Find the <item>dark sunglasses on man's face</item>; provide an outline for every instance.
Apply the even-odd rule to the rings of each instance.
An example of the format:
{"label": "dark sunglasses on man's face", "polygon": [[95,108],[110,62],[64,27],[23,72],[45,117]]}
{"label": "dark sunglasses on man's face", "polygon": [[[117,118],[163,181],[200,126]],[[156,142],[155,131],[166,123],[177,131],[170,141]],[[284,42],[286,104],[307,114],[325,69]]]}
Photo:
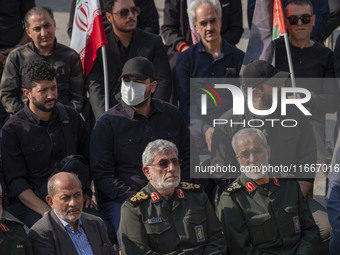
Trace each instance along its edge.
{"label": "dark sunglasses on man's face", "polygon": [[136,6],[129,8],[124,8],[120,10],[117,12],[116,12],[112,14],[118,15],[122,18],[126,18],[129,14],[131,11],[132,15],[137,16],[140,14],[140,8]]}
{"label": "dark sunglasses on man's face", "polygon": [[300,16],[292,15],[286,18],[289,22],[290,25],[297,25],[299,21],[299,18],[303,24],[309,24],[313,15],[305,14],[304,14]]}
{"label": "dark sunglasses on man's face", "polygon": [[150,166],[158,166],[163,169],[166,168],[168,168],[170,164],[171,163],[176,166],[180,166],[182,164],[182,160],[177,158],[171,158],[173,159],[168,160],[170,159],[161,159],[157,164],[153,164]]}

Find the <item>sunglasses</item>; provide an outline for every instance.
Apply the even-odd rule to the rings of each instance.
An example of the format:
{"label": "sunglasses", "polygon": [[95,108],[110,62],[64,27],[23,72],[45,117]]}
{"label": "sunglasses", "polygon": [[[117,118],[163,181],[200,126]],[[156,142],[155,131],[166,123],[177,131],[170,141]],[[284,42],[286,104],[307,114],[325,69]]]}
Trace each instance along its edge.
{"label": "sunglasses", "polygon": [[286,18],[289,22],[290,25],[297,25],[300,19],[303,24],[309,24],[313,15],[305,14],[301,15],[303,16],[297,16],[293,15]]}
{"label": "sunglasses", "polygon": [[128,16],[131,11],[132,15],[137,16],[140,14],[140,8],[136,6],[133,7],[129,8],[124,8],[120,10],[117,12],[116,12],[112,14],[118,15],[122,18],[124,18],[128,17]]}
{"label": "sunglasses", "polygon": [[175,166],[179,166],[182,165],[182,160],[177,158],[171,158],[173,159],[168,160],[170,159],[162,159],[156,164],[150,165],[153,166],[158,166],[163,169],[168,168],[171,163]]}

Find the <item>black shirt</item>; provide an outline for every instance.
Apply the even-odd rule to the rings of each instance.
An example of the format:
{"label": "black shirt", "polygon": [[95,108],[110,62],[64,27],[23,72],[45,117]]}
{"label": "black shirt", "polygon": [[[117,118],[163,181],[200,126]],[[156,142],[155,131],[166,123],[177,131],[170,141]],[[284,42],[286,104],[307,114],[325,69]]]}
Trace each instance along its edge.
{"label": "black shirt", "polygon": [[183,117],[178,109],[172,105],[156,99],[151,99],[151,110],[147,117],[138,114],[129,106],[122,102],[118,104],[106,112],[102,116],[97,122],[92,134],[90,146],[90,152],[91,174],[98,188],[99,198],[100,201],[111,200],[118,202],[124,202],[131,195],[138,191],[146,185],[148,181],[142,171],[142,154],[148,143],[157,139],[163,139],[171,141],[177,146],[179,153],[179,158],[183,159],[183,164],[181,168],[181,180],[189,180],[190,136],[188,127]]}
{"label": "black shirt", "polygon": [[[7,122],[1,131],[1,154],[5,179],[12,196],[16,197],[25,190],[38,188],[45,182],[52,172],[51,166],[67,155],[65,141],[60,121],[58,112],[54,111],[51,120],[47,122],[43,122],[35,115],[34,115],[26,104],[24,108],[19,111],[11,118]],[[89,137],[83,121],[78,113],[72,108],[65,106],[72,123],[72,130],[76,143],[77,153],[82,155],[88,160],[88,155]]]}

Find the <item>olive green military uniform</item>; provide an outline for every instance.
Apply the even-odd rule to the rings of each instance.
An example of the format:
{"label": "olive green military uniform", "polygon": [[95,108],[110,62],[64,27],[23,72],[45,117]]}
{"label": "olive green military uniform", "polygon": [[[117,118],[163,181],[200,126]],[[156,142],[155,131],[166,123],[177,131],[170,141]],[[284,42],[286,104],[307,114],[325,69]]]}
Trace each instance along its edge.
{"label": "olive green military uniform", "polygon": [[150,183],[134,196],[126,201],[123,205],[121,211],[120,232],[123,252],[129,255],[144,254],[221,254],[226,255],[226,246],[225,239],[222,233],[222,229],[213,209],[206,195],[198,184],[185,183],[183,182],[176,188],[173,196],[169,197],[161,197]]}
{"label": "olive green military uniform", "polygon": [[318,247],[321,241],[318,228],[314,221],[306,201],[302,195],[300,188],[297,182],[293,181],[271,178],[269,184],[259,186],[249,178],[242,174],[224,191],[220,199],[217,211],[218,218],[220,219],[231,255],[261,254],[262,255],[294,255],[298,254],[309,255],[313,254],[318,255]]}
{"label": "olive green military uniform", "polygon": [[33,255],[30,241],[26,233],[24,228],[24,224],[18,221],[12,219],[4,218],[0,217],[0,254],[7,255]]}

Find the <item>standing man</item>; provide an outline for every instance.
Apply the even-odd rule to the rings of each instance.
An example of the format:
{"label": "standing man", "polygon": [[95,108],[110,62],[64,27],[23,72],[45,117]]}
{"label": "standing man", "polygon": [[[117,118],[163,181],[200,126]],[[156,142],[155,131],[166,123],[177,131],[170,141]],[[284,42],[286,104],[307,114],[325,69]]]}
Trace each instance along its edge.
{"label": "standing man", "polygon": [[97,122],[92,133],[90,145],[90,152],[91,174],[98,189],[99,203],[104,213],[117,232],[118,230],[122,204],[129,197],[137,192],[147,184],[148,180],[142,172],[142,153],[149,142],[160,138],[172,141],[178,148],[180,157],[183,161],[182,180],[189,180],[190,134],[186,122],[178,109],[172,105],[151,97],[157,88],[156,72],[152,62],[143,57],[136,57],[129,60],[125,63],[120,79],[122,83],[121,91],[122,101],[105,113]]}
{"label": "standing man", "polygon": [[9,55],[6,62],[0,86],[0,95],[2,103],[8,113],[14,114],[24,107],[27,98],[22,92],[22,76],[21,72],[24,65],[33,61],[40,61],[44,60],[53,65],[56,71],[56,78],[58,85],[59,102],[68,105],[80,112],[82,111],[86,99],[85,84],[81,62],[78,54],[70,48],[64,45],[57,43],[55,36],[56,26],[52,10],[46,7],[34,7],[28,11],[25,17],[26,32],[33,42],[29,43],[12,51]]}
{"label": "standing man", "polygon": [[306,201],[301,192],[299,185],[295,181],[273,178],[268,174],[269,166],[270,148],[263,133],[259,130],[254,128],[246,128],[240,130],[233,136],[232,145],[235,151],[237,159],[243,172],[222,194],[217,210],[217,214],[223,227],[229,251],[231,255],[246,254],[275,254],[294,255],[298,254],[311,255],[327,254],[319,252],[320,240],[319,231],[314,221]]}
{"label": "standing man", "polygon": [[[315,17],[312,4],[309,0],[288,0],[285,7],[285,24],[289,34],[289,40],[292,59],[295,77],[300,78],[314,78],[312,79],[296,79],[297,87],[302,87],[308,89],[311,93],[311,100],[304,105],[309,108],[312,115],[310,118],[314,131],[317,148],[317,163],[330,164],[331,156],[325,145],[325,114],[334,112],[338,109],[339,101],[339,94],[337,85],[333,79],[323,79],[326,78],[334,78],[334,70],[333,53],[330,49],[319,43],[312,40],[311,37],[312,30],[315,23]],[[283,38],[280,38],[275,41],[275,54],[276,68],[283,71],[289,71],[287,55]]]}
{"label": "standing man", "polygon": [[113,247],[109,240],[104,223],[101,219],[95,216],[82,212],[84,200],[82,190],[81,182],[74,173],[61,172],[52,176],[48,182],[48,193],[46,200],[49,205],[52,209],[30,229],[29,234],[32,244],[33,250],[35,254],[63,255],[77,255],[81,254],[96,255],[111,255],[115,254]]}
{"label": "standing man", "polygon": [[[7,208],[13,215],[30,227],[46,213],[50,208],[45,202],[45,193],[47,180],[54,170],[57,163],[68,155],[67,146],[72,142],[75,149],[75,154],[81,155],[86,159],[88,159],[89,136],[79,113],[70,107],[65,106],[65,110],[69,118],[69,131],[73,135],[66,140],[63,131],[63,122],[60,111],[55,108],[58,97],[57,87],[56,71],[52,65],[45,61],[33,61],[22,68],[22,79],[23,93],[28,97],[28,103],[8,120],[1,131],[1,157],[5,180],[8,188],[12,197],[10,206]],[[92,201],[87,195],[87,202]]]}
{"label": "standing man", "polygon": [[[176,66],[177,86],[178,96],[180,104],[180,108],[187,122],[191,125],[190,129],[198,147],[201,149],[206,149],[211,150],[211,140],[214,129],[210,120],[220,116],[223,112],[218,112],[203,119],[199,112],[200,106],[190,101],[190,78],[237,78],[243,61],[244,53],[227,42],[221,35],[221,29],[222,23],[221,16],[222,14],[220,1],[216,0],[198,0],[192,2],[188,8],[188,14],[191,21],[200,37],[200,42],[179,55]],[[232,104],[232,98],[231,94],[226,94],[222,100],[226,105],[227,109],[231,108]],[[193,109],[190,117],[190,105]],[[190,118],[195,121],[190,122]]]}
{"label": "standing man", "polygon": [[134,196],[126,201],[122,208],[122,215],[120,227],[120,232],[122,243],[122,249],[125,254],[185,254],[226,254],[226,247],[220,224],[210,203],[207,196],[199,185],[185,182],[180,183],[181,177],[180,171],[181,159],[178,158],[178,151],[174,143],[165,140],[159,139],[149,143],[143,153],[143,172],[150,182],[139,192]]}
{"label": "standing man", "polygon": [[[107,36],[108,41],[107,50],[108,69],[109,71],[109,106],[110,108],[117,104],[120,97],[120,93],[121,83],[119,78],[122,72],[122,69],[126,61],[134,57],[141,56],[146,58],[154,64],[156,70],[155,77],[158,83],[158,86],[154,93],[153,97],[166,101],[169,101],[171,90],[170,68],[168,58],[161,37],[144,31],[137,27],[137,17],[140,13],[140,8],[136,6],[133,0],[107,0],[104,8],[106,17],[111,24],[113,29]],[[87,85],[89,89],[90,99],[91,104],[94,114],[97,120],[105,111],[104,81],[102,61],[102,52],[98,51],[98,56],[90,73],[87,78]]]}

